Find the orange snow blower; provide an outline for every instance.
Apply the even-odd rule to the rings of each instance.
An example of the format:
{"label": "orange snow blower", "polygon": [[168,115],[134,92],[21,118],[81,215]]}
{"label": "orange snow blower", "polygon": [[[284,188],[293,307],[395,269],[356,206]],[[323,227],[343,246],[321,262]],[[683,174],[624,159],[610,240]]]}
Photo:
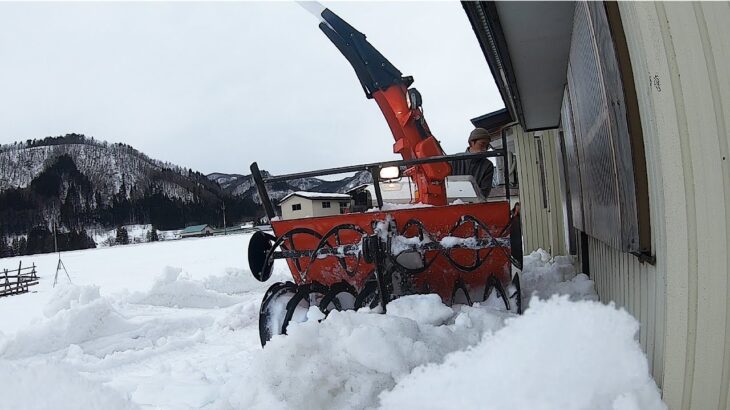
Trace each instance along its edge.
{"label": "orange snow blower", "polygon": [[[273,335],[285,334],[291,321],[305,321],[310,306],[317,306],[325,315],[331,311],[367,307],[385,311],[389,301],[408,294],[437,293],[446,304],[485,301],[493,291],[503,302],[506,308],[521,313],[521,296],[519,276],[512,274],[511,263],[521,269],[521,254],[512,255],[512,249],[521,238],[510,235],[519,225],[519,212],[510,209],[508,188],[504,200],[487,202],[485,198],[479,198],[471,203],[457,202],[449,204],[448,177],[451,172],[449,161],[500,156],[504,158],[505,181],[507,177],[506,133],[502,132],[502,149],[472,154],[446,155],[431,132],[423,115],[420,92],[411,87],[414,78],[404,76],[366,40],[365,36],[328,9],[323,9],[319,27],[350,62],[368,98],[375,100],[383,113],[395,140],[394,151],[404,159],[263,178],[256,162],[250,166],[260,199],[275,235],[257,231],[250,239],[248,251],[249,266],[256,279],[266,282],[270,277],[275,259],[286,259],[293,281],[275,283],[266,292],[260,308],[259,328],[262,347]],[[367,170],[374,180],[371,189],[376,200],[375,209],[352,212],[349,206],[344,206],[337,215],[296,218],[286,218],[274,208],[266,185],[301,178],[338,174]],[[396,206],[384,203],[382,185],[384,179],[405,178],[414,184],[411,204]]]}

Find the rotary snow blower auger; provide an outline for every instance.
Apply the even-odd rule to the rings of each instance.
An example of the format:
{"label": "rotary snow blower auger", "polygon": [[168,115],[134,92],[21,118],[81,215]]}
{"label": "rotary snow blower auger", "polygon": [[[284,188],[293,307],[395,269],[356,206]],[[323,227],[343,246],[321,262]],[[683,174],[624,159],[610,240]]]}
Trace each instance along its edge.
{"label": "rotary snow blower auger", "polygon": [[[274,235],[257,231],[251,238],[248,250],[249,265],[254,276],[261,281],[269,280],[275,259],[286,259],[294,281],[274,283],[266,292],[260,308],[259,327],[262,346],[275,334],[285,334],[291,321],[305,321],[310,306],[317,306],[325,314],[335,309],[378,308],[384,312],[389,301],[404,295],[424,293],[438,293],[445,304],[485,301],[494,291],[508,309],[521,313],[522,304],[519,276],[512,273],[511,264],[521,268],[521,255],[512,255],[512,242],[520,240],[510,235],[520,220],[517,212],[510,209],[509,193],[504,201],[447,204],[446,178],[452,172],[448,161],[503,156],[505,173],[509,169],[504,149],[473,154],[445,155],[425,121],[419,91],[411,87],[413,77],[405,77],[367,41],[366,37],[328,9],[322,9],[319,27],[350,62],[368,98],[375,99],[385,117],[395,139],[394,152],[402,155],[403,160],[358,165],[273,177],[263,178],[255,162],[251,168],[261,202],[273,228]],[[265,184],[309,177],[338,174],[362,170],[370,171],[378,210],[329,216],[285,219],[277,216]],[[384,211],[380,174],[396,170],[389,178],[405,176],[416,184],[411,206]],[[506,133],[502,132],[502,147],[506,147]]]}

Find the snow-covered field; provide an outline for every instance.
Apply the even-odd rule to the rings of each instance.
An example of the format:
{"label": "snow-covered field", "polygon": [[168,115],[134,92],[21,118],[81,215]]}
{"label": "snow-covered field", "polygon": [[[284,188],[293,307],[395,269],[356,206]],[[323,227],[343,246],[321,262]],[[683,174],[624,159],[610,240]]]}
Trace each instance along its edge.
{"label": "snow-covered field", "polygon": [[[274,337],[263,350],[258,341],[258,307],[265,289],[274,281],[289,278],[284,265],[276,265],[274,277],[265,285],[252,279],[245,260],[249,234],[131,245],[61,254],[74,284],[62,276],[56,289],[51,289],[58,256],[42,255],[23,257],[23,264],[36,263],[42,280],[33,293],[0,299],[0,409],[249,409],[470,408],[555,409],[656,409],[665,408],[637,340],[638,323],[626,312],[598,303],[592,282],[584,275],[575,275],[570,258],[551,258],[544,252],[534,253],[525,259],[523,287],[526,294],[536,293],[524,315],[519,316],[490,307],[494,304],[445,307],[436,296],[405,297],[388,304],[388,315],[366,312],[334,312],[320,324],[315,320],[290,326],[289,335]],[[0,268],[17,266],[18,258],[0,259]],[[554,292],[568,296],[550,297]]]}

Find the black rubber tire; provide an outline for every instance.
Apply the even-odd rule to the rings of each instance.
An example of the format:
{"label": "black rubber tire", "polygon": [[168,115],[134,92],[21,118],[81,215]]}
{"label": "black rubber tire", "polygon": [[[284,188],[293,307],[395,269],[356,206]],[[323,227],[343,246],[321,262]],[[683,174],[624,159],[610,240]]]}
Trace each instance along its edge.
{"label": "black rubber tire", "polygon": [[292,282],[277,282],[270,287],[265,294],[261,304],[259,315],[259,334],[262,347],[275,335],[282,333],[280,325],[274,326],[277,328],[273,329],[270,323],[272,319],[272,312],[271,307],[287,294],[291,294],[292,298],[296,291],[296,285]]}

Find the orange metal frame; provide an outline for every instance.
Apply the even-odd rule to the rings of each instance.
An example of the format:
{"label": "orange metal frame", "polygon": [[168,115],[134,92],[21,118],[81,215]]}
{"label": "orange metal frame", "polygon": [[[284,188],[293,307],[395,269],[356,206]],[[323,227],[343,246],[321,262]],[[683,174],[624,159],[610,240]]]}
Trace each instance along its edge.
{"label": "orange metal frame", "polygon": [[[394,153],[400,154],[405,160],[445,155],[438,142],[430,131],[419,107],[409,108],[406,97],[407,89],[404,85],[400,84],[391,86],[384,91],[380,90],[373,92],[373,96],[382,112],[396,141],[393,147]],[[412,177],[417,187],[416,202],[438,206],[447,204],[447,200],[444,179],[452,172],[449,163],[435,163],[414,166],[407,171],[407,175]]]}
{"label": "orange metal frame", "polygon": [[[292,229],[305,227],[324,235],[334,227],[343,224],[352,224],[361,228],[369,235],[374,233],[373,223],[390,217],[394,220],[399,234],[404,224],[411,219],[421,220],[432,241],[439,241],[448,234],[463,215],[471,215],[477,218],[489,228],[489,234],[496,238],[509,223],[509,206],[506,201],[496,202],[402,209],[384,212],[358,213],[280,221],[273,221],[272,225],[275,235],[279,237]],[[479,301],[489,277],[493,275],[502,283],[507,283],[511,280],[510,263],[504,251],[499,249],[482,249],[478,251],[469,249],[451,249],[451,258],[463,265],[474,264],[476,252],[483,258],[489,253],[485,261],[476,269],[470,272],[459,271],[440,251],[426,250],[426,259],[436,258],[429,268],[413,277],[416,293],[438,293],[446,304],[450,304],[455,285],[459,279],[468,287],[472,300]],[[374,264],[359,260],[354,256],[345,257],[348,268],[353,274],[349,275],[333,255],[319,259],[299,258],[299,268],[292,259],[286,260],[296,284],[316,282],[329,286],[341,281],[346,281],[360,291],[375,269]],[[295,249],[315,249],[319,240],[311,235],[294,235],[293,240]],[[341,237],[340,245],[360,243],[362,236],[354,231],[346,231]],[[464,225],[451,235],[466,238],[475,235],[471,225]],[[402,236],[411,237],[418,235],[411,229]],[[508,238],[508,230],[503,235]],[[336,246],[333,238],[331,245]],[[486,235],[480,230],[479,235]]]}

